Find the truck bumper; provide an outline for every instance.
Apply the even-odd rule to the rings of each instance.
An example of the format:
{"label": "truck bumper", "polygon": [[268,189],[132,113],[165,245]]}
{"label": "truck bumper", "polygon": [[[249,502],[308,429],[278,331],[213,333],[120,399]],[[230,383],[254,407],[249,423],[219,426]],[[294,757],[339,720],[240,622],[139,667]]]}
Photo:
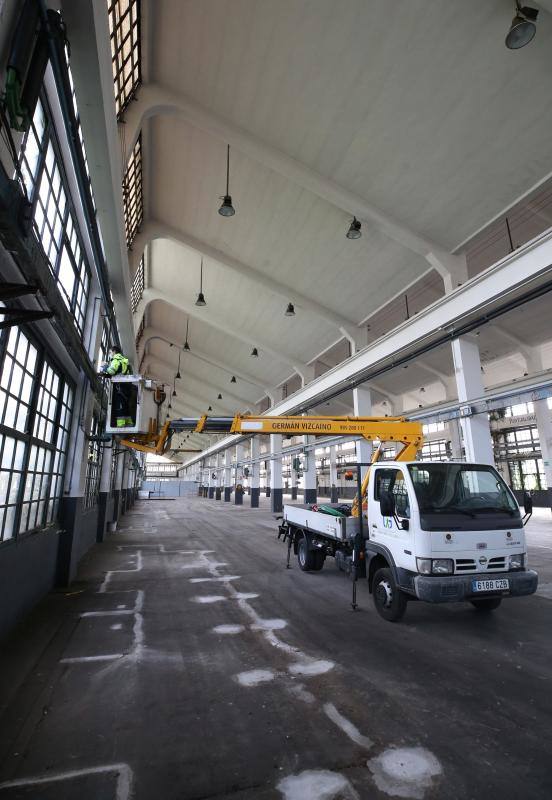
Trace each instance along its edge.
{"label": "truck bumper", "polygon": [[[497,573],[478,573],[469,575],[435,576],[417,575],[414,579],[415,592],[418,599],[431,603],[455,602],[477,598],[496,596],[520,596],[532,594],[536,591],[538,583],[538,575],[533,569],[513,572]],[[506,578],[509,582],[509,590],[488,592],[472,592],[472,580],[487,580],[491,578]]]}

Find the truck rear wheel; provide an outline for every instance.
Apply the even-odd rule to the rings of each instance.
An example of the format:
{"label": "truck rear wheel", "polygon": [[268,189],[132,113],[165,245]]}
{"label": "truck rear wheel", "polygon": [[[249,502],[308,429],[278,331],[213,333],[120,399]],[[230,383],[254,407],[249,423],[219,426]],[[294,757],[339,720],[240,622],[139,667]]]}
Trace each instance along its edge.
{"label": "truck rear wheel", "polygon": [[375,608],[382,618],[388,621],[395,622],[399,621],[403,617],[406,610],[407,600],[405,593],[401,592],[394,579],[392,571],[388,568],[380,568],[375,574],[373,579],[372,588],[373,597]]}
{"label": "truck rear wheel", "polygon": [[499,607],[502,601],[502,597],[494,597],[492,598],[483,598],[470,601],[476,610],[484,612],[489,612]]}
{"label": "truck rear wheel", "polygon": [[323,550],[313,550],[309,548],[309,542],[307,537],[304,533],[298,544],[298,548],[297,552],[300,569],[304,571],[318,571],[322,569],[325,558],[325,554]]}

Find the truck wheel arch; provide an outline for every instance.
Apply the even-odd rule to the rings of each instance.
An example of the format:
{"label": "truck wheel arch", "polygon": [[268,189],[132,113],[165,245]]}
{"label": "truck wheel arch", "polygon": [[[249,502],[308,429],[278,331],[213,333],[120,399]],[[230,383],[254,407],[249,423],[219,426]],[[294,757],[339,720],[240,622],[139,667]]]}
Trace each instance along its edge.
{"label": "truck wheel arch", "polygon": [[378,569],[390,568],[396,581],[398,584],[396,566],[393,557],[387,548],[381,545],[371,545],[366,548],[366,559],[367,575],[369,591],[372,592],[373,578]]}

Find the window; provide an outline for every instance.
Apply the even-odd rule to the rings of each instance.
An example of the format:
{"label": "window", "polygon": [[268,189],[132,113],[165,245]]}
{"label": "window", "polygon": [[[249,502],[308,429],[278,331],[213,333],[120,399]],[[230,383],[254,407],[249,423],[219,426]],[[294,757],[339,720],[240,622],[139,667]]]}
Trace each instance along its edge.
{"label": "window", "polygon": [[140,0],[108,0],[108,11],[115,99],[117,118],[121,118],[125,109],[134,96],[141,81],[140,15]]}
{"label": "window", "polygon": [[530,415],[534,413],[534,406],[532,402],[527,402],[514,405],[506,408],[505,411],[504,416],[508,418],[526,415]]}
{"label": "window", "polygon": [[403,472],[397,469],[377,469],[374,487],[374,499],[379,501],[384,493],[391,492],[394,497],[396,513],[400,517],[410,517],[410,507],[408,493]]}
{"label": "window", "polygon": [[127,246],[130,247],[138,231],[143,219],[142,171],[142,164],[141,135],[138,138],[128,162],[123,182],[123,200]]}
{"label": "window", "polygon": [[142,257],[139,264],[131,285],[131,307],[133,314],[137,311],[139,303],[142,297],[145,286],[144,263],[144,258]]}
{"label": "window", "polygon": [[66,305],[73,316],[81,336],[83,331],[90,283],[90,269],[86,260],[62,162],[44,101],[39,101],[29,130],[24,139],[21,152],[20,163],[26,190],[33,209],[34,228]]}
{"label": "window", "polygon": [[442,512],[460,514],[469,518],[481,513],[504,513],[511,515],[518,510],[517,504],[497,472],[491,467],[471,467],[465,464],[450,463],[440,464],[409,465],[408,469],[413,482],[421,513],[436,513]]}
{"label": "window", "polygon": [[422,448],[422,460],[427,461],[442,461],[448,459],[450,456],[447,446],[447,442],[444,438],[439,440],[436,440],[425,442]]}
{"label": "window", "polygon": [[423,424],[423,434],[425,435],[442,431],[444,431],[445,427],[445,422],[439,422],[435,423]]}
{"label": "window", "polygon": [[103,448],[98,439],[100,432],[99,418],[94,413],[92,420],[90,431],[90,436],[95,438],[88,440],[88,451],[84,493],[83,504],[85,510],[92,508],[97,502],[98,498],[101,470]]}
{"label": "window", "polygon": [[547,484],[543,462],[541,458],[526,458],[526,459],[514,461],[508,461],[508,465],[511,483],[513,489],[521,491],[526,490],[531,491],[547,489]]}
{"label": "window", "polygon": [[24,330],[14,326],[2,332],[0,340],[0,541],[6,541],[21,533],[45,526],[55,519],[63,487],[63,477],[68,441],[73,391],[50,359],[30,338]]}

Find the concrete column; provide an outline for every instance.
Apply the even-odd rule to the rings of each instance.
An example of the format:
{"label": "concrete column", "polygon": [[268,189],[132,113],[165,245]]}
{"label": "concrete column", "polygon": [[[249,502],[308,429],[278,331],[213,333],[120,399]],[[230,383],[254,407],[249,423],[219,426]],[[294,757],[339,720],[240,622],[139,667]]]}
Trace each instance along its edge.
{"label": "concrete column", "polygon": [[[481,363],[478,345],[471,337],[465,336],[452,341],[452,349],[459,403],[469,403],[469,399],[483,398],[484,390],[481,374]],[[479,414],[471,416],[461,417],[461,425],[464,443],[464,448],[467,461],[494,465],[494,459],[489,420],[486,414]]]}
{"label": "concrete column", "polygon": [[[305,468],[303,473],[304,485],[304,503],[308,504],[312,504],[316,503],[317,499],[316,470],[316,458],[314,450],[305,450]],[[304,435],[303,440],[304,445],[311,445],[314,441],[314,437]]]}
{"label": "concrete column", "polygon": [[447,423],[451,452],[451,457],[456,460],[462,458],[462,449],[460,432],[459,421],[454,418]]}
{"label": "concrete column", "polygon": [[215,487],[215,500],[221,500],[222,493],[223,473],[222,467],[223,461],[223,457],[221,452],[218,452],[216,458],[216,465],[217,469]]}
{"label": "concrete column", "polygon": [[97,542],[103,542],[106,530],[108,519],[108,508],[110,497],[110,492],[112,456],[114,443],[112,438],[111,442],[103,447],[99,490],[98,499],[98,513],[97,534],[96,538]]}
{"label": "concrete column", "polygon": [[123,455],[123,469],[121,485],[121,513],[125,515],[127,508],[127,499],[128,477],[129,458],[129,454],[126,449]]}
{"label": "concrete column", "polygon": [[214,467],[213,463],[209,463],[208,468],[208,499],[214,499],[215,491],[215,486],[216,478],[213,478]]}
{"label": "concrete column", "polygon": [[260,436],[253,436],[250,441],[250,456],[252,461],[251,468],[251,490],[250,501],[251,507],[255,508],[259,507],[260,487],[260,461],[258,460],[260,457]]}
{"label": "concrete column", "polygon": [[[354,389],[353,392],[354,416],[372,416],[372,398],[370,389],[362,386]],[[357,462],[362,463],[367,463],[371,461],[372,455],[372,443],[363,439],[356,442],[356,450]],[[367,468],[361,469],[361,475],[363,478]]]}
{"label": "concrete column", "polygon": [[232,484],[232,453],[230,448],[227,448],[224,452],[224,501],[229,502],[231,498]]}
{"label": "concrete column", "polygon": [[265,481],[265,493],[266,497],[271,497],[271,462],[268,458],[266,462],[267,463]]}
{"label": "concrete column", "polygon": [[235,478],[235,487],[241,486],[242,488],[240,489],[235,488],[234,497],[234,503],[237,505],[243,505],[243,481],[244,480],[243,471],[244,449],[244,445],[240,443],[236,445],[235,454],[236,459]]}
{"label": "concrete column", "polygon": [[297,457],[297,454],[291,454],[291,496],[292,500],[297,500],[298,490],[298,474],[293,465],[294,461]]}
{"label": "concrete column", "polygon": [[546,398],[534,401],[534,408],[536,419],[542,457],[547,485],[548,505],[552,509],[552,429],[551,412],[548,406]]}
{"label": "concrete column", "polygon": [[270,446],[272,458],[270,464],[271,468],[270,475],[270,485],[271,511],[274,513],[282,511],[283,507],[282,474],[282,436],[279,434],[270,434]]}
{"label": "concrete column", "polygon": [[115,479],[114,494],[113,522],[117,522],[121,514],[121,507],[124,465],[124,452],[119,452],[117,458]]}
{"label": "concrete column", "polygon": [[330,446],[329,461],[330,503],[338,503],[337,473],[337,449],[336,445]]}

